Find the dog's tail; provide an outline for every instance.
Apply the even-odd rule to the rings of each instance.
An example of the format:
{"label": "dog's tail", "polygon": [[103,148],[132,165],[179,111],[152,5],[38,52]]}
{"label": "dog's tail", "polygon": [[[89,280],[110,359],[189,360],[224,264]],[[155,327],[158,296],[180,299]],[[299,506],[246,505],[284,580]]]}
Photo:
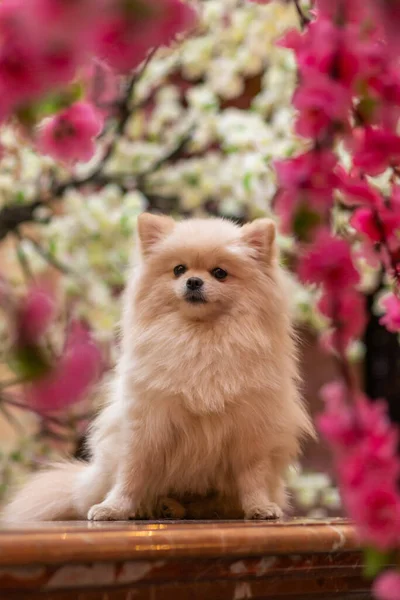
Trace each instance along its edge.
{"label": "dog's tail", "polygon": [[86,518],[86,515],[81,514],[76,505],[75,498],[77,494],[78,483],[85,474],[85,470],[89,469],[91,465],[78,461],[57,463],[47,469],[32,475],[6,506],[1,516],[1,520],[7,523],[34,521],[68,520]]}

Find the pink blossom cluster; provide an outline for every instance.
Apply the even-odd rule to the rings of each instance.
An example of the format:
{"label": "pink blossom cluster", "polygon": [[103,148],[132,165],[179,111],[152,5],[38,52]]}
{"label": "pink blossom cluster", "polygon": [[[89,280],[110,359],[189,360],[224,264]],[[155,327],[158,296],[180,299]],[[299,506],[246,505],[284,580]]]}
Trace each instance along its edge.
{"label": "pink blossom cluster", "polygon": [[0,304],[9,314],[9,319],[14,331],[13,355],[10,364],[15,366],[16,375],[20,377],[24,388],[23,392],[26,403],[40,413],[64,409],[79,401],[99,378],[102,370],[102,362],[100,350],[93,341],[87,328],[78,321],[72,321],[68,327],[65,344],[60,355],[55,356],[54,351],[49,352],[45,342],[51,326],[57,318],[56,301],[50,286],[45,283],[36,283],[29,288],[24,296],[16,302],[9,295],[9,290],[3,284]]}
{"label": "pink blossom cluster", "polygon": [[[303,31],[289,30],[280,44],[294,51],[299,71],[299,84],[292,99],[297,112],[295,127],[299,135],[312,140],[313,145],[302,154],[276,163],[276,169],[280,186],[275,207],[280,216],[283,232],[294,233],[302,247],[298,269],[303,280],[322,285],[325,294],[318,306],[324,315],[332,319],[334,329],[340,330],[335,338],[342,351],[353,338],[361,334],[365,323],[363,303],[359,294],[352,289],[358,280],[351,263],[353,259],[348,243],[320,230],[331,229],[331,211],[337,199],[352,212],[350,224],[358,236],[363,257],[375,265],[381,263],[396,284],[400,276],[400,187],[397,181],[400,162],[400,136],[396,133],[400,112],[400,47],[388,33],[389,15],[399,23],[399,9],[393,10],[394,2],[357,0],[316,0],[312,19]],[[384,198],[368,177],[379,175],[389,168],[394,169],[390,195]],[[393,330],[400,319],[400,304],[394,298],[382,322]],[[347,173],[339,164],[336,148],[340,140],[352,158],[351,167]],[[328,261],[343,274],[329,272]],[[332,258],[338,252],[338,261]]]}
{"label": "pink blossom cluster", "polygon": [[361,394],[357,394],[352,404],[346,403],[348,391],[342,382],[333,382],[324,386],[321,393],[326,405],[326,412],[319,417],[319,428],[329,442],[333,450],[343,499],[349,514],[356,524],[364,542],[382,549],[396,548],[400,541],[400,496],[397,489],[400,472],[400,459],[397,454],[399,439],[397,427],[392,424],[388,416],[385,402],[379,401],[372,402]]}
{"label": "pink blossom cluster", "polygon": [[400,572],[393,570],[389,570],[381,575],[376,581],[374,585],[374,592],[376,597],[380,600],[398,600],[399,596],[400,586]]}
{"label": "pink blossom cluster", "polygon": [[[322,390],[327,408],[319,420],[320,429],[333,448],[338,476],[344,502],[365,543],[382,550],[398,548],[400,541],[400,513],[398,431],[391,423],[383,401],[373,402],[354,389],[345,354],[348,343],[362,335],[366,322],[364,298],[357,290],[359,279],[355,259],[360,256],[375,267],[384,269],[393,288],[381,301],[381,323],[393,332],[400,332],[400,139],[398,132],[400,112],[400,47],[398,34],[400,23],[400,2],[385,0],[315,0],[310,21],[308,15],[302,17],[303,31],[289,30],[280,44],[294,51],[298,67],[299,81],[292,103],[297,110],[295,129],[298,135],[308,140],[307,148],[303,153],[276,163],[279,188],[275,204],[284,231],[293,235],[297,241],[297,272],[304,282],[318,286],[321,292],[318,308],[331,324],[322,341],[337,353],[344,379],[330,384]],[[400,599],[400,573],[390,571],[382,575],[375,584],[375,593],[380,600]],[[348,236],[342,239],[333,233],[332,211],[336,203],[350,213]],[[389,192],[384,194],[370,180],[386,171],[390,174]],[[346,170],[339,164],[338,143],[343,145],[351,159],[351,166]],[[359,249],[355,253],[350,244],[355,238]]]}
{"label": "pink blossom cluster", "polygon": [[76,321],[71,323],[67,334],[65,346],[62,354],[44,375],[33,380],[26,385],[26,400],[30,406],[41,412],[55,411],[65,409],[81,400],[86,395],[93,384],[99,379],[102,369],[102,364],[100,351],[92,339],[89,332],[84,324]]}
{"label": "pink blossom cluster", "polygon": [[76,102],[66,109],[49,118],[44,120],[39,128],[37,135],[37,147],[43,154],[47,154],[62,162],[73,164],[78,161],[88,161],[93,155],[95,151],[95,138],[101,131],[103,124],[101,115],[94,105],[88,102]]}
{"label": "pink blossom cluster", "polygon": [[351,341],[361,336],[366,324],[364,297],[353,288],[359,281],[359,275],[353,264],[349,245],[344,240],[334,236],[326,229],[321,227],[317,230],[313,243],[306,247],[300,257],[298,265],[298,273],[301,280],[307,283],[318,283],[323,293],[318,303],[318,310],[331,321],[331,327],[324,335],[323,339],[324,345],[343,354]]}
{"label": "pink blossom cluster", "polygon": [[[116,74],[126,74],[142,62],[151,48],[170,43],[180,33],[193,25],[196,15],[190,5],[180,0],[57,0],[3,0],[0,4],[0,123],[15,113],[25,123],[32,115],[32,106],[50,93],[64,90],[73,81],[82,79],[83,74],[89,74],[92,63],[101,61]],[[39,129],[38,142],[40,150],[68,163],[88,160],[94,152],[93,140],[102,126],[101,114],[87,97],[70,107],[53,117]]]}
{"label": "pink blossom cluster", "polygon": [[[362,394],[358,393],[351,404],[346,401],[350,394],[343,382],[333,382],[322,387],[321,394],[326,404],[326,410],[319,418],[319,428],[332,448],[343,501],[349,515],[356,525],[362,542],[381,551],[396,550],[400,542],[400,496],[398,488],[400,473],[400,460],[398,449],[400,441],[398,427],[392,424],[388,416],[385,401],[372,402]],[[397,600],[400,596],[400,572],[393,570],[389,570],[378,577],[374,584],[374,592],[377,600]]]}

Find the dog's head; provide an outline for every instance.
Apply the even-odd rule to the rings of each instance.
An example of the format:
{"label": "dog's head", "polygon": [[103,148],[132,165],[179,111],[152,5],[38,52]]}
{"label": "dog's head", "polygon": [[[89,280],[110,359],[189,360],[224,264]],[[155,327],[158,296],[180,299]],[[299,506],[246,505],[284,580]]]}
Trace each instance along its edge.
{"label": "dog's head", "polygon": [[160,312],[177,311],[189,319],[202,320],[228,313],[237,314],[238,309],[244,309],[249,302],[260,301],[260,285],[271,272],[276,262],[275,236],[276,232],[274,222],[268,219],[260,219],[241,227],[223,219],[191,219],[176,223],[172,218],[145,213],[139,217],[138,227],[143,263],[141,275],[139,298]]}

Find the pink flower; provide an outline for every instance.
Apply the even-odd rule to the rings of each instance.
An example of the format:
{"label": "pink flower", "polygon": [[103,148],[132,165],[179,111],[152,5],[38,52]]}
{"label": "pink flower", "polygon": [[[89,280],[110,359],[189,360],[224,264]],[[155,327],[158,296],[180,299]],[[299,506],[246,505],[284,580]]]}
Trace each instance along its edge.
{"label": "pink flower", "polygon": [[40,338],[47,330],[55,315],[55,305],[53,297],[45,287],[33,286],[28,291],[25,297],[21,302],[18,308],[16,320],[17,334],[17,339],[19,344],[34,344],[38,342]]}
{"label": "pink flower", "polygon": [[313,212],[322,217],[327,216],[333,201],[333,191],[338,182],[334,171],[337,161],[336,156],[328,150],[310,151],[292,158],[280,161],[274,163],[281,189],[276,199],[275,208],[281,219],[281,228],[286,233],[291,232],[299,210],[306,206],[309,212]]}
{"label": "pink flower", "polygon": [[347,121],[350,107],[351,107],[351,95],[347,89],[340,84],[326,76],[315,72],[314,74],[309,73],[306,80],[299,86],[294,95],[293,100],[293,105],[300,113],[296,121],[296,130],[298,134],[307,137],[317,137],[322,131],[327,130],[332,123],[336,125],[341,122]]}
{"label": "pink flower", "polygon": [[26,390],[27,402],[36,409],[43,412],[55,411],[66,408],[81,400],[88,391],[92,384],[96,382],[100,375],[101,369],[101,359],[99,350],[83,327],[76,323],[70,333],[64,353],[51,371],[43,377],[29,384]]}
{"label": "pink flower", "polygon": [[368,242],[368,241],[364,241],[354,250],[353,255],[355,261],[363,261],[373,269],[378,269],[381,265],[381,259],[382,249],[377,248]]}
{"label": "pink flower", "polygon": [[383,203],[379,193],[365,178],[361,178],[354,174],[350,174],[344,171],[345,170],[341,167],[336,170],[339,182],[338,181],[338,186],[343,195],[343,201],[350,206],[359,205],[364,205],[363,204],[374,207],[378,207]]}
{"label": "pink flower", "polygon": [[349,457],[349,451],[360,448],[361,444],[371,443],[374,452],[383,450],[382,440],[387,444],[386,449],[391,457],[396,457],[396,447],[398,436],[397,431],[391,423],[388,416],[386,403],[382,401],[370,401],[358,391],[355,395],[355,404],[346,404],[348,390],[342,381],[333,381],[323,386],[321,390],[321,396],[325,403],[325,412],[318,419],[318,426],[329,442],[336,453],[345,458]]}
{"label": "pink flower", "polygon": [[376,243],[382,240],[382,236],[377,220],[376,212],[368,208],[357,208],[354,212],[350,219],[350,223],[353,228],[357,231],[361,233],[368,238],[371,242]]}
{"label": "pink flower", "polygon": [[310,151],[292,158],[275,162],[275,166],[279,180],[281,186],[288,190],[297,192],[300,190],[305,190],[305,192],[322,199],[331,198],[332,188],[336,185],[337,181],[336,176],[332,176],[332,172],[335,167],[337,162],[337,158],[330,150],[325,151]]}
{"label": "pink flower", "polygon": [[365,328],[367,321],[365,309],[365,299],[363,295],[353,290],[346,289],[339,292],[332,287],[332,290],[325,293],[320,300],[318,304],[318,310],[332,320],[332,330],[325,332],[323,340],[327,349],[343,352],[352,341],[359,338],[362,334]]}
{"label": "pink flower", "polygon": [[337,451],[341,451],[351,447],[359,440],[361,433],[352,410],[346,404],[346,389],[342,382],[334,381],[323,386],[320,392],[322,398],[326,404],[325,412],[319,416],[317,421],[319,430],[333,447]]}
{"label": "pink flower", "polygon": [[373,590],[374,596],[376,596],[377,600],[399,600],[400,596],[400,572],[393,570],[389,570],[380,575],[379,576],[374,583]]}
{"label": "pink flower", "polygon": [[98,16],[104,11],[106,2],[102,0],[30,0],[30,7],[31,15],[36,15],[37,26],[45,28],[50,27],[56,30],[63,35],[72,35],[71,31],[65,31],[69,27],[74,27],[74,34],[84,28],[88,34],[87,27],[90,27],[90,22],[95,23]]}
{"label": "pink flower", "polygon": [[396,480],[400,473],[400,468],[399,461],[395,459],[396,453],[396,444],[398,441],[398,435],[393,435],[387,439],[371,436],[371,439],[366,439],[364,443],[360,444],[356,451],[349,453],[346,460],[339,461],[338,469],[339,477],[345,489],[349,490],[355,490],[361,486],[368,485],[374,485],[378,486],[380,481],[384,482]]}
{"label": "pink flower", "polygon": [[320,18],[311,22],[305,30],[301,33],[297,30],[289,30],[279,42],[281,46],[292,49],[295,53],[299,70],[304,76],[309,69],[326,74],[330,73],[333,57],[339,45],[339,32],[330,19],[324,19]]}
{"label": "pink flower", "polygon": [[345,203],[351,206],[366,205],[356,209],[350,219],[351,224],[363,237],[362,254],[370,265],[376,267],[380,260],[390,274],[393,269],[393,263],[398,263],[400,258],[400,186],[392,185],[392,192],[390,198],[385,198],[365,180],[347,175],[344,171],[338,170],[338,174],[341,181],[340,187],[343,194]]}
{"label": "pink flower", "polygon": [[362,540],[366,543],[372,544],[383,550],[396,547],[399,541],[400,505],[398,492],[396,488],[396,482],[384,481],[380,480],[377,482],[373,482],[370,487],[367,486],[357,490],[354,494],[347,495],[346,503],[351,516],[356,522]]}
{"label": "pink flower", "polygon": [[386,131],[379,128],[367,127],[362,130],[355,130],[353,164],[361,169],[366,173],[370,175],[375,176],[385,171],[390,164],[397,164],[400,160],[400,137],[390,131]]}
{"label": "pink flower", "polygon": [[30,98],[37,96],[43,89],[43,84],[40,71],[40,61],[36,47],[27,40],[23,43],[12,40],[4,40],[0,50],[0,93],[3,95],[7,94],[7,103],[10,109]]}
{"label": "pink flower", "polygon": [[302,281],[308,283],[315,283],[324,285],[325,289],[337,295],[338,291],[356,285],[359,281],[359,275],[352,262],[350,250],[348,243],[341,239],[334,237],[325,229],[321,229],[316,236],[314,241],[307,251],[299,260],[298,271],[299,276]]}
{"label": "pink flower", "polygon": [[[364,242],[363,251],[366,256],[372,258],[377,255],[388,272],[392,273],[393,267],[393,263],[398,264],[400,257],[400,187],[393,184],[391,198],[384,198],[378,195],[374,200],[374,205],[370,208],[357,208],[354,212],[350,219],[351,224],[364,238]],[[368,261],[373,265],[373,261]]]}
{"label": "pink flower", "polygon": [[95,58],[85,69],[83,73],[86,84],[86,91],[87,101],[94,105],[99,113],[106,116],[115,105],[120,93],[121,81],[121,77],[117,76],[113,70],[105,63]]}
{"label": "pink flower", "polygon": [[392,293],[386,296],[382,299],[380,303],[385,310],[384,316],[380,318],[380,323],[386,327],[390,331],[395,333],[400,331],[400,299]]}
{"label": "pink flower", "polygon": [[94,138],[100,133],[102,126],[102,120],[97,112],[92,105],[86,102],[77,102],[62,112],[46,120],[39,129],[37,143],[40,151],[66,163],[72,164],[79,161],[88,161],[94,153],[95,149]]}
{"label": "pink flower", "polygon": [[359,22],[363,20],[368,16],[370,16],[370,8],[365,0],[353,0],[350,2],[342,2],[342,0],[316,0],[315,5],[317,13],[334,20],[336,18],[339,10],[340,10],[344,22]]}
{"label": "pink flower", "polygon": [[4,0],[0,5],[0,36],[2,40],[0,51],[0,94],[7,99],[8,106],[12,109],[21,105],[62,84],[69,82],[74,75],[79,62],[84,58],[82,47],[78,45],[70,27],[68,35],[64,34],[55,35],[52,30],[44,27],[31,12],[33,5],[24,3],[19,0]]}
{"label": "pink flower", "polygon": [[368,122],[373,122],[379,124],[385,128],[395,131],[400,112],[400,70],[397,62],[393,63],[387,53],[387,47],[382,44],[379,46],[375,46],[374,50],[380,49],[373,54],[372,51],[370,56],[371,70],[371,75],[367,77],[365,83],[368,87],[368,96],[371,109],[371,114]]}
{"label": "pink flower", "polygon": [[135,68],[144,60],[151,45],[147,43],[146,38],[142,38],[139,24],[134,22],[130,23],[123,15],[117,15],[104,21],[97,31],[96,48],[96,52],[102,60],[106,60],[112,68],[121,73],[126,73]]}
{"label": "pink flower", "polygon": [[[350,392],[342,382],[335,382],[323,387],[322,395],[326,403],[326,410],[318,419],[319,427],[333,448],[342,497],[351,518],[355,521],[362,538],[366,542],[384,549],[397,546],[400,535],[400,496],[397,491],[397,485],[400,469],[400,460],[397,453],[399,439],[398,430],[390,421],[385,403],[380,401],[371,402],[359,392]],[[345,400],[353,400],[352,404]]]}
{"label": "pink flower", "polygon": [[133,7],[131,12],[127,11],[123,2],[116,2],[110,5],[111,10],[105,13],[104,17],[98,28],[96,35],[96,50],[99,57],[103,59],[119,72],[126,73],[139,65],[144,59],[151,48],[170,44],[176,36],[194,25],[196,14],[193,8],[188,4],[179,0],[165,0],[161,2],[154,0],[139,5],[138,11]]}
{"label": "pink flower", "polygon": [[282,46],[292,49],[295,53],[299,70],[305,80],[316,71],[328,76],[347,88],[353,87],[362,69],[363,46],[357,34],[357,28],[351,25],[340,27],[336,26],[332,19],[321,15],[309,24],[302,34],[293,30],[288,31],[279,43]]}
{"label": "pink flower", "polygon": [[396,0],[370,0],[371,4],[382,24],[383,25],[389,47],[394,55],[398,55],[400,50],[398,34],[400,23],[400,6]]}
{"label": "pink flower", "polygon": [[390,198],[385,200],[379,208],[378,211],[378,217],[382,226],[384,240],[390,251],[394,253],[398,252],[400,245],[400,238],[399,234],[400,230],[400,185],[392,185],[392,192]]}

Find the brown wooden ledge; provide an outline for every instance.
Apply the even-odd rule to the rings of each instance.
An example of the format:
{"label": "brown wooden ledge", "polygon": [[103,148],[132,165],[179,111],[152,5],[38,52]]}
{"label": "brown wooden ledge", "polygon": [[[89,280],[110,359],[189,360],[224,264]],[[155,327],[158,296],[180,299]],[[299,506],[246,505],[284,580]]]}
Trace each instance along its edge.
{"label": "brown wooden ledge", "polygon": [[0,532],[0,598],[11,599],[86,600],[200,600],[253,598],[278,600],[336,598],[342,600],[358,600],[370,598],[367,582],[362,579],[362,563],[355,534],[351,525],[341,520],[322,521],[292,520],[278,523],[254,522],[188,522],[48,523],[3,528]]}

